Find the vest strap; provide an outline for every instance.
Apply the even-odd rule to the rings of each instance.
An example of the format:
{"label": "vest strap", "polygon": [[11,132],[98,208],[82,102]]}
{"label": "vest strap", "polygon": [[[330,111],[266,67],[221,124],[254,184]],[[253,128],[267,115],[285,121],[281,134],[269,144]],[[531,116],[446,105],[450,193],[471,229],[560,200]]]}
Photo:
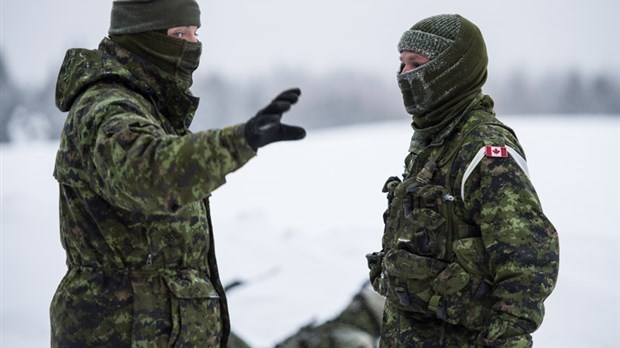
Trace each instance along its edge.
{"label": "vest strap", "polygon": [[437,317],[442,320],[446,320],[447,318],[447,312],[443,300],[442,302],[442,297],[438,295],[433,295],[429,301],[428,305],[428,309],[433,312],[436,313]]}

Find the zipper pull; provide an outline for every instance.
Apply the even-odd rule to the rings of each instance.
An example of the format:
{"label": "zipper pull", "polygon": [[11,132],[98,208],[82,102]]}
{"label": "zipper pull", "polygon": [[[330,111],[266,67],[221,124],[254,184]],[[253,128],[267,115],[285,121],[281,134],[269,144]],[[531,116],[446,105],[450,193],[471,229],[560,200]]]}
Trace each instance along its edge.
{"label": "zipper pull", "polygon": [[453,201],[455,200],[454,196],[453,196],[449,194],[446,194],[442,196],[442,199],[445,201]]}
{"label": "zipper pull", "polygon": [[149,267],[152,266],[152,254],[149,253],[147,257],[146,265]]}

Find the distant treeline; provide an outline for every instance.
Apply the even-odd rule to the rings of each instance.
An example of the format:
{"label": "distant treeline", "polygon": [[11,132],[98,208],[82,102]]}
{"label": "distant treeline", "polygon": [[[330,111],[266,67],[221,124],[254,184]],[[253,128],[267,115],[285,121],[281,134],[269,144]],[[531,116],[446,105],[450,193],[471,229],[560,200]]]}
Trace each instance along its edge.
{"label": "distant treeline", "polygon": [[[202,100],[191,129],[197,130],[220,127],[245,121],[263,107],[282,89],[296,86],[302,88],[302,96],[299,103],[284,119],[311,128],[327,127],[406,118],[397,84],[384,78],[358,71],[347,71],[314,76],[300,72],[280,71],[264,77],[235,80],[216,74],[212,74],[204,77],[196,76],[192,92]],[[497,112],[502,115],[515,114],[556,114],[560,115],[601,114],[620,116],[620,72],[588,75],[574,71],[567,71],[532,77],[519,72],[502,77],[490,78],[484,90],[494,98]],[[56,109],[54,99],[56,75],[51,75],[38,86],[19,88],[6,68],[4,59],[0,53],[0,143],[16,140],[45,139],[58,139],[65,117]]]}

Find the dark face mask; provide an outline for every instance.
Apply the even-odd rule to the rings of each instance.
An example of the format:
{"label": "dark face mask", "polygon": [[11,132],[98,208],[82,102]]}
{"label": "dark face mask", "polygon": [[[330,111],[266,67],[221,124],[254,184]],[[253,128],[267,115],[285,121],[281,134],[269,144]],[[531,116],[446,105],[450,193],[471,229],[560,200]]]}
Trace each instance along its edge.
{"label": "dark face mask", "polygon": [[189,88],[192,84],[192,74],[198,68],[203,45],[199,42],[194,43],[179,39],[174,38],[159,32],[151,31],[142,33],[112,36],[111,37],[113,41],[145,59],[181,81]]}
{"label": "dark face mask", "polygon": [[425,81],[424,77],[425,67],[423,66],[401,74],[400,71],[397,75],[397,81],[403,97],[404,106],[409,114],[414,115],[426,112],[430,107],[433,102],[429,84],[424,82]]}

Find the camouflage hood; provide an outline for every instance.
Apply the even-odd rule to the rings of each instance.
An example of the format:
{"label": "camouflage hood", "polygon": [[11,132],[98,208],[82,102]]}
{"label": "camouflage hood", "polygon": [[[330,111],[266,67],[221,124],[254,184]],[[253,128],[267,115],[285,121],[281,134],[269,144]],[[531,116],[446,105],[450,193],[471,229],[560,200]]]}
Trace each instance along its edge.
{"label": "camouflage hood", "polygon": [[56,105],[61,112],[68,112],[77,98],[92,85],[102,82],[108,82],[119,83],[153,101],[156,107],[173,123],[175,127],[185,129],[189,127],[194,116],[194,112],[198,105],[199,98],[194,97],[187,89],[183,87],[183,83],[146,60],[114,43],[108,38],[103,38],[97,50],[77,49],[71,49],[67,51],[59,73],[56,88]]}

